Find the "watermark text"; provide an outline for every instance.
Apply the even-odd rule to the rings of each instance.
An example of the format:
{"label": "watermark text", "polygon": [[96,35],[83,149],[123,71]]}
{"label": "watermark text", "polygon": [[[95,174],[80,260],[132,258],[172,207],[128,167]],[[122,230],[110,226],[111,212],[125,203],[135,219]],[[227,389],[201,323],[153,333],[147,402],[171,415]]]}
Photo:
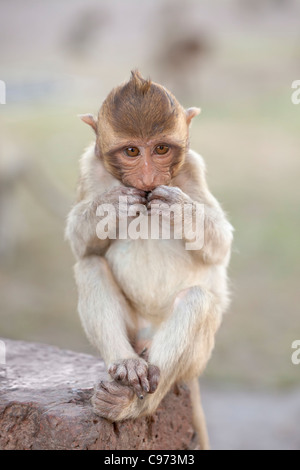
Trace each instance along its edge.
{"label": "watermark text", "polygon": [[6,365],[6,346],[4,342],[5,341],[0,340],[0,366],[2,365]]}
{"label": "watermark text", "polygon": [[293,364],[295,365],[299,365],[300,363],[300,340],[295,340],[292,344],[292,349],[296,349],[295,350],[292,355],[291,359]]}
{"label": "watermark text", "polygon": [[0,80],[0,104],[6,104],[6,85],[4,81],[2,80]]}
{"label": "watermark text", "polygon": [[300,80],[295,80],[292,84],[292,88],[296,90],[292,93],[291,99],[293,104],[295,105],[299,105],[300,103]]}
{"label": "watermark text", "polygon": [[151,210],[141,204],[127,204],[127,196],[120,196],[117,208],[111,204],[102,204],[98,206],[96,214],[101,219],[97,225],[96,232],[99,239],[103,240],[107,239],[134,240],[140,239],[144,240],[148,239],[155,240],[161,239],[166,240],[175,239],[183,239],[185,242],[185,250],[202,250],[204,243],[204,204],[175,204],[169,205],[165,203],[155,204],[151,205]]}

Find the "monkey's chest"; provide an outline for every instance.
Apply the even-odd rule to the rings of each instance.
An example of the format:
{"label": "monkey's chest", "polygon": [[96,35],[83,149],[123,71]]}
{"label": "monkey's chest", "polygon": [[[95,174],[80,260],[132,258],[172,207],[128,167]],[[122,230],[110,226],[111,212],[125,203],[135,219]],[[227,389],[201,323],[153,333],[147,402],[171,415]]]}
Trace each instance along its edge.
{"label": "monkey's chest", "polygon": [[181,240],[118,240],[112,244],[106,254],[106,258],[109,263],[116,280],[126,296],[139,313],[145,317],[160,316],[169,312],[177,293],[192,283],[191,263],[187,252],[183,249]]}

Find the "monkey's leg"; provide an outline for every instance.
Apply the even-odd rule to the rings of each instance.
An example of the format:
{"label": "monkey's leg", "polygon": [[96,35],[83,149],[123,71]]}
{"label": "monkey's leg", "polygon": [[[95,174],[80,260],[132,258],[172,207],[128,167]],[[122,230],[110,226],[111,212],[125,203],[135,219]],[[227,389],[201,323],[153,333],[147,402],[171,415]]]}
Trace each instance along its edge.
{"label": "monkey's leg", "polygon": [[[217,298],[211,293],[200,287],[196,286],[179,293],[175,300],[172,314],[162,325],[155,335],[149,353],[149,361],[160,369],[161,375],[156,392],[152,395],[147,395],[143,408],[143,413],[151,415],[174,382],[187,381],[198,376],[204,369],[211,355],[214,344],[214,337],[221,321],[221,314]],[[202,445],[207,446],[205,432],[201,430],[199,438],[203,440]],[[201,418],[202,413],[199,407],[195,410]],[[196,398],[192,401],[196,404]]]}
{"label": "monkey's leg", "polygon": [[131,406],[134,402],[135,394],[143,398],[145,392],[154,392],[158,383],[159,373],[157,367],[151,365],[136,353],[130,343],[128,335],[128,329],[134,330],[133,316],[129,306],[114,278],[108,263],[104,258],[96,256],[82,258],[75,266],[75,274],[79,295],[79,303],[78,308],[82,323],[87,335],[91,342],[101,353],[110,374],[117,382],[108,380],[99,384],[93,399],[95,410],[102,416],[113,420],[125,410],[131,415]]}
{"label": "monkey's leg", "polygon": [[201,399],[200,388],[198,378],[195,378],[188,382],[188,384],[190,391],[190,396],[192,405],[193,415],[193,424],[194,428],[197,433],[198,439],[200,446],[201,450],[210,450],[209,436],[208,435],[206,421],[204,411],[202,405]]}
{"label": "monkey's leg", "polygon": [[135,358],[139,356],[134,351],[129,340],[127,330],[129,325],[133,326],[133,322],[130,322],[131,314],[129,307],[119,287],[114,279],[107,261],[103,257],[97,256],[91,256],[81,259],[75,266],[75,277],[78,288],[79,300],[78,307],[79,313],[83,326],[88,337],[91,342],[101,353],[106,364],[108,364],[122,358]]}

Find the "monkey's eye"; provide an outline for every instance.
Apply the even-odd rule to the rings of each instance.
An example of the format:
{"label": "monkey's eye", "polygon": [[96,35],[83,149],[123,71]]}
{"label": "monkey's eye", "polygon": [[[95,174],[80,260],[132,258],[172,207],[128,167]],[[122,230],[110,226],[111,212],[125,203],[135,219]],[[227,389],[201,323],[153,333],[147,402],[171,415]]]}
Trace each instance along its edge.
{"label": "monkey's eye", "polygon": [[169,146],[165,145],[158,145],[155,149],[155,151],[158,155],[162,155],[166,154],[169,150]]}
{"label": "monkey's eye", "polygon": [[139,149],[136,147],[129,147],[125,149],[125,152],[127,156],[131,157],[135,157],[139,155],[140,153]]}

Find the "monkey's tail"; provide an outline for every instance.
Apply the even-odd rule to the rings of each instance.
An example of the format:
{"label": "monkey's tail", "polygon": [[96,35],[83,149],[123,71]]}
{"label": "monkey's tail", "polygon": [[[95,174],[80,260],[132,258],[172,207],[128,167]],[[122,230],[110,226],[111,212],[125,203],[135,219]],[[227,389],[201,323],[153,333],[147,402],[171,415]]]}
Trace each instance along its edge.
{"label": "monkey's tail", "polygon": [[210,450],[210,446],[207,428],[206,421],[201,401],[200,390],[199,382],[197,377],[188,382],[188,386],[190,390],[190,394],[193,413],[193,424],[194,428],[197,433],[199,443],[201,450]]}

